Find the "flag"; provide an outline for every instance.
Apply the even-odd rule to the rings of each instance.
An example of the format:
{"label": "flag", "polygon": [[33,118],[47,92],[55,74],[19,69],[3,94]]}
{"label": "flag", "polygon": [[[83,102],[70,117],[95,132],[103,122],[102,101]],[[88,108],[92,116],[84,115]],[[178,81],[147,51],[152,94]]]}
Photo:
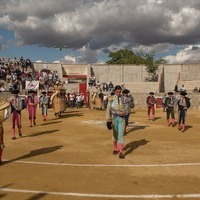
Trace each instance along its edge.
{"label": "flag", "polygon": [[26,81],[26,89],[29,90],[38,90],[39,88],[39,81]]}

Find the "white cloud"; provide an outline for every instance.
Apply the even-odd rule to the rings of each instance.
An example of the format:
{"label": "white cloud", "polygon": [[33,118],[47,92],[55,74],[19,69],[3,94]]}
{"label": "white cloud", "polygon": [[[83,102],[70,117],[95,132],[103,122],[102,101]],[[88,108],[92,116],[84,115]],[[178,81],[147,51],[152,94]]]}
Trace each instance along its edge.
{"label": "white cloud", "polygon": [[64,57],[65,63],[71,64],[75,64],[76,62],[76,57],[75,57],[68,55]]}
{"label": "white cloud", "polygon": [[57,1],[53,0],[16,0],[8,1],[2,0],[0,8],[0,26],[14,31],[17,39],[21,45],[40,45],[46,47],[51,47],[56,45],[61,46],[66,46],[71,49],[81,51],[86,47],[81,58],[77,59],[75,55],[74,58],[66,56],[63,60],[71,62],[83,62],[86,60],[89,62],[96,62],[99,51],[111,50],[123,48],[146,50],[155,50],[158,52],[167,52],[177,45],[195,44],[199,43],[200,33],[199,29],[200,25],[200,2],[196,0],[185,1],[181,0],[113,0],[61,0]]}
{"label": "white cloud", "polygon": [[166,56],[165,58],[168,62],[169,64],[178,63],[176,64],[187,63],[200,63],[200,56],[199,58],[200,52],[200,45],[194,45],[196,46],[190,45],[188,46],[184,49],[180,51],[175,55]]}

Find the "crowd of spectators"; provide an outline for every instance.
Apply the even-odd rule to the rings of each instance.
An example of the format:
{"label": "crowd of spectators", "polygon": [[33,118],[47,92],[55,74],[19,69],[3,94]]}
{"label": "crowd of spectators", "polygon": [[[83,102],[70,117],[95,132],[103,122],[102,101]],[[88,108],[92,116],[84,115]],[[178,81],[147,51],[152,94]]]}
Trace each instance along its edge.
{"label": "crowd of spectators", "polygon": [[198,93],[200,92],[200,88],[196,87],[195,87],[193,91],[193,92]]}
{"label": "crowd of spectators", "polygon": [[0,80],[3,80],[7,83],[7,87],[0,81],[0,91],[8,91],[12,92],[14,90],[22,90],[22,91],[26,89],[26,81],[39,81],[40,89],[47,89],[52,86],[58,81],[59,81],[59,77],[57,71],[53,71],[45,69],[44,69],[40,71],[36,71],[33,64],[29,58],[25,59],[26,58],[20,57],[18,60],[16,57],[12,59],[10,58],[6,59],[4,58],[0,58]]}
{"label": "crowd of spectators", "polygon": [[0,78],[8,83],[8,88],[5,88],[5,90],[11,91],[13,90],[20,89],[20,84],[21,84],[23,80],[22,78],[23,76],[30,80],[32,79],[32,75],[34,74],[32,70],[32,64],[30,60],[31,59],[24,59],[22,56],[19,60],[15,57],[14,59],[9,59],[11,58],[6,59],[4,58],[0,58]]}

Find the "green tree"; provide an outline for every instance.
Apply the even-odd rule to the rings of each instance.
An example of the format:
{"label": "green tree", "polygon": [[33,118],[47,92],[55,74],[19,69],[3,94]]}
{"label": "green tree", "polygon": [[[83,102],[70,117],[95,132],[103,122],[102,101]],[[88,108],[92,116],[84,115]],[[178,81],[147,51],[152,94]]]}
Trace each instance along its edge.
{"label": "green tree", "polygon": [[148,74],[148,75],[145,80],[148,81],[157,81],[158,79],[158,73],[157,75],[158,68],[160,64],[165,64],[166,62],[167,61],[162,58],[161,58],[157,60],[155,58],[155,52],[150,52],[152,53],[146,54],[144,55],[145,61],[146,70]]}
{"label": "green tree", "polygon": [[143,58],[138,54],[135,53],[127,49],[123,49],[125,50],[119,50],[116,52],[111,52],[110,51],[109,56],[111,59],[105,63],[109,64],[134,64],[139,65],[144,62]]}
{"label": "green tree", "polygon": [[164,64],[167,62],[162,58],[156,60],[155,56],[155,52],[152,52],[144,54],[143,52],[137,53],[135,53],[127,49],[123,49],[125,50],[119,50],[116,52],[110,52],[108,57],[112,58],[105,63],[110,64],[131,64],[140,65],[144,65],[146,66],[146,70],[148,74],[148,75],[145,80],[148,81],[157,81],[158,77],[157,70],[158,72],[158,67],[160,64]]}

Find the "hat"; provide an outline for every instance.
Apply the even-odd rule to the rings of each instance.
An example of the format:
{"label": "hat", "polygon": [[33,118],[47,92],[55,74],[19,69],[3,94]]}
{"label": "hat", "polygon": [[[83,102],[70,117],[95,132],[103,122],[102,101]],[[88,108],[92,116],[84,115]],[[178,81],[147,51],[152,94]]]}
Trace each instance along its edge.
{"label": "hat", "polygon": [[150,92],[149,94],[152,95],[150,94],[154,95],[154,92]]}
{"label": "hat", "polygon": [[106,125],[108,130],[111,130],[112,128],[112,121],[107,121]]}
{"label": "hat", "polygon": [[40,93],[44,94],[48,93],[44,90]]}
{"label": "hat", "polygon": [[21,92],[18,90],[14,90],[10,93],[17,94]]}
{"label": "hat", "polygon": [[184,91],[183,91],[179,94],[183,96],[187,95],[188,94]]}
{"label": "hat", "polygon": [[175,93],[171,92],[166,93],[169,95],[173,95]]}
{"label": "hat", "polygon": [[31,93],[36,93],[36,91],[31,89],[32,90],[28,90],[28,94]]}
{"label": "hat", "polygon": [[127,94],[131,92],[127,89],[125,89],[121,92],[124,94]]}

